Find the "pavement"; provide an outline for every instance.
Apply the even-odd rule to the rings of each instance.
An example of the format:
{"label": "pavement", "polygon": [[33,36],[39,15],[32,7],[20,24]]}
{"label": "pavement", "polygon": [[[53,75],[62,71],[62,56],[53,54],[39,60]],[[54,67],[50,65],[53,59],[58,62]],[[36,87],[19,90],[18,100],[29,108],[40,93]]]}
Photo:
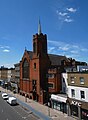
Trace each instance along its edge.
{"label": "pavement", "polygon": [[39,103],[28,98],[27,99],[23,96],[18,94],[15,94],[9,90],[3,89],[5,88],[0,87],[0,91],[6,92],[11,95],[16,97],[19,103],[26,108],[29,109],[35,114],[39,117],[40,117],[40,120],[76,120],[76,119],[70,116],[69,116],[66,114],[54,109],[48,107]]}

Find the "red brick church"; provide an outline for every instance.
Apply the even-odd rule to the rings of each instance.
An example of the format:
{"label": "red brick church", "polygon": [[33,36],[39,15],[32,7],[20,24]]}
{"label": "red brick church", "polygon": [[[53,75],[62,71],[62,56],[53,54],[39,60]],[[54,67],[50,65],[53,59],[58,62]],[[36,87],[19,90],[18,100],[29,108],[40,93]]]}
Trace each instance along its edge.
{"label": "red brick church", "polygon": [[[20,62],[20,94],[25,95],[25,96],[37,101],[42,104],[46,103],[48,102],[49,94],[54,93],[60,93],[61,87],[61,73],[64,69],[64,66],[70,66],[72,65],[72,61],[64,56],[62,56],[50,54],[47,53],[47,35],[42,33],[41,30],[41,26],[39,21],[38,30],[38,34],[33,35],[33,51],[29,51],[25,49],[24,54],[21,61]],[[74,64],[74,59],[73,62]]]}

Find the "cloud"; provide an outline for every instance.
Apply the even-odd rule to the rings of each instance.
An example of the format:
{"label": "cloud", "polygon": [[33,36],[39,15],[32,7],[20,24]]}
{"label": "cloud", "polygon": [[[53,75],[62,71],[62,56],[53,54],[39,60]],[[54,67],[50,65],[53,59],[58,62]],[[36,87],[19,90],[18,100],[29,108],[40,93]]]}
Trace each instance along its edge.
{"label": "cloud", "polygon": [[10,48],[9,46],[1,45],[0,46],[1,49]]}
{"label": "cloud", "polygon": [[3,52],[10,52],[10,50],[6,49],[4,49]]}
{"label": "cloud", "polygon": [[2,52],[10,52],[10,48],[11,47],[7,46],[0,45],[0,48]]}
{"label": "cloud", "polygon": [[67,19],[67,17],[64,21],[68,23],[73,22],[73,19]]}
{"label": "cloud", "polygon": [[2,66],[9,68],[14,68],[14,63],[3,63],[3,65],[1,63],[0,66]]}
{"label": "cloud", "polygon": [[[59,21],[60,22],[61,22],[61,27],[64,23],[71,23],[75,21],[72,14],[76,12],[78,10],[75,8],[71,8],[73,7],[67,8],[65,6],[65,9],[56,10],[56,13],[58,17]],[[60,24],[60,23],[59,23],[59,24]]]}
{"label": "cloud", "polygon": [[65,45],[65,46],[62,47],[61,45],[59,48],[60,50],[67,51],[70,49],[69,45]]}
{"label": "cloud", "polygon": [[75,59],[80,59],[78,58],[82,59],[84,55],[86,55],[88,51],[88,49],[78,44],[79,45],[75,44],[71,44],[59,41],[56,41],[48,40],[49,46],[48,53],[55,54],[64,55],[68,57],[71,57]]}
{"label": "cloud", "polygon": [[1,46],[0,47],[2,49],[5,47]]}
{"label": "cloud", "polygon": [[82,48],[81,51],[86,52],[88,52],[88,49],[86,48]]}
{"label": "cloud", "polygon": [[78,54],[78,51],[74,50],[73,50],[71,51],[69,51],[71,52],[69,53]]}
{"label": "cloud", "polygon": [[53,49],[57,49],[54,47],[50,47],[48,51],[50,53],[51,53],[55,50]]}
{"label": "cloud", "polygon": [[69,13],[65,13],[59,12],[59,15],[63,17],[67,15]]}
{"label": "cloud", "polygon": [[75,13],[77,10],[78,9],[70,8],[66,8],[66,10],[72,13]]}

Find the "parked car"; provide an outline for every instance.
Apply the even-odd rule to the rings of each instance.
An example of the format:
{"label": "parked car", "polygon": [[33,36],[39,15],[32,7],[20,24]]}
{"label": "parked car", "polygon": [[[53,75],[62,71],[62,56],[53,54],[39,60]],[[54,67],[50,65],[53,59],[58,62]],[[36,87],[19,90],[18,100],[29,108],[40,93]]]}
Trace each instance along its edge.
{"label": "parked car", "polygon": [[5,100],[7,100],[9,97],[7,93],[2,93],[2,98]]}
{"label": "parked car", "polygon": [[9,97],[7,101],[10,105],[16,105],[17,103],[17,99],[14,97]]}

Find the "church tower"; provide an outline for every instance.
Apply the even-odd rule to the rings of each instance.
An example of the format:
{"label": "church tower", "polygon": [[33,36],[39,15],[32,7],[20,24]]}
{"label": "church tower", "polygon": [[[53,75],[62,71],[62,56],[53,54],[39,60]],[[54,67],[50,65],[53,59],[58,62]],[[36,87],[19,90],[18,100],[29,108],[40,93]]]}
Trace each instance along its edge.
{"label": "church tower", "polygon": [[47,77],[47,73],[49,64],[49,60],[47,52],[47,35],[42,33],[41,28],[40,20],[39,19],[38,28],[38,33],[34,35],[33,36],[33,52],[32,67],[35,69],[32,69],[31,74],[31,78],[36,81],[36,87],[37,85],[36,89],[36,93],[32,96],[35,96],[35,99],[37,94],[37,100],[41,103],[43,104],[46,103],[47,99],[48,87],[48,81],[46,75]]}
{"label": "church tower", "polygon": [[47,35],[45,34],[44,36],[41,30],[41,24],[39,19],[38,28],[38,33],[34,35],[33,36],[33,52],[36,57],[38,56],[42,56],[41,57],[47,54]]}

